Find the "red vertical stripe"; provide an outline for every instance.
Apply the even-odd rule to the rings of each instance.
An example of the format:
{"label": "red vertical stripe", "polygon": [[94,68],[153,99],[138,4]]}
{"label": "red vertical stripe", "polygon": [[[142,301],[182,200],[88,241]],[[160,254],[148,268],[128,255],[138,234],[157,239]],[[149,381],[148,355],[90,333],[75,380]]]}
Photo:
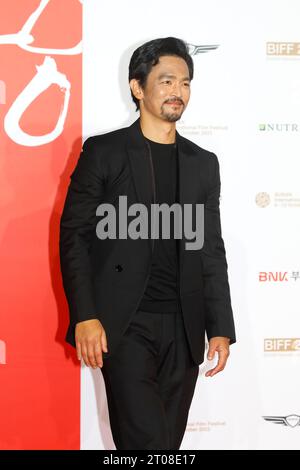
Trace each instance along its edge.
{"label": "red vertical stripe", "polygon": [[[80,368],[73,348],[66,344],[64,340],[68,321],[67,305],[62,287],[58,255],[59,221],[71,172],[80,153],[82,126],[82,54],[72,55],[40,54],[23,50],[15,44],[1,44],[1,36],[18,32],[30,16],[40,6],[40,0],[11,0],[0,4],[0,212],[0,420],[0,449],[80,449]],[[5,117],[16,99],[37,73],[36,66],[42,65],[47,55],[56,61],[58,71],[65,75],[71,86],[71,95],[63,131],[58,137],[46,144],[37,146],[28,146],[17,143],[7,133],[4,128]],[[34,39],[30,46],[64,49],[72,47],[82,39],[82,6],[78,0],[50,0],[31,31]],[[28,134],[37,136],[50,133],[55,127],[63,104],[64,94],[57,85],[52,85],[25,110],[19,122],[21,129]]]}

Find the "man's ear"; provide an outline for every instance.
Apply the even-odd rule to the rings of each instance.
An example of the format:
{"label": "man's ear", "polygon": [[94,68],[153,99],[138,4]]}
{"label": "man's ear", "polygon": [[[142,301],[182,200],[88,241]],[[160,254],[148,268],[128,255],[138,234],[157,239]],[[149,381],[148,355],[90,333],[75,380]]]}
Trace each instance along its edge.
{"label": "man's ear", "polygon": [[143,91],[138,80],[136,79],[131,79],[129,84],[132,92],[135,97],[135,98],[139,100],[143,98]]}

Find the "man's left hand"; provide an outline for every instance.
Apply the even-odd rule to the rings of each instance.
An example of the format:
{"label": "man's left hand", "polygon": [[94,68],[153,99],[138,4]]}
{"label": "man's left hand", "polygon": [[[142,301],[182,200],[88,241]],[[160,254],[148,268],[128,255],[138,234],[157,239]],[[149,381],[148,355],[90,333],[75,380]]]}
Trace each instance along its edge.
{"label": "man's left hand", "polygon": [[209,340],[209,348],[207,356],[208,360],[212,360],[214,358],[216,351],[218,354],[218,362],[216,366],[205,373],[205,377],[211,377],[218,373],[224,369],[228,358],[230,353],[229,348],[230,339],[226,337],[214,337]]}

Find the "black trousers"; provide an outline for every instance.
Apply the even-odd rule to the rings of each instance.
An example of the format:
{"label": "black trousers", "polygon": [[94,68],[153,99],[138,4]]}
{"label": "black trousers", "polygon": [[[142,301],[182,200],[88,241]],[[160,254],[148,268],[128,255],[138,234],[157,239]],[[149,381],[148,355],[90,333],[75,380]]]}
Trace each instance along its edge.
{"label": "black trousers", "polygon": [[182,315],[179,311],[172,313],[153,313],[137,310],[131,322],[112,357],[106,358],[101,369],[105,383],[111,429],[116,449],[129,450],[151,449],[156,450],[170,450],[179,449],[185,432],[190,408],[199,372],[199,365],[195,364],[191,356],[186,336]]}

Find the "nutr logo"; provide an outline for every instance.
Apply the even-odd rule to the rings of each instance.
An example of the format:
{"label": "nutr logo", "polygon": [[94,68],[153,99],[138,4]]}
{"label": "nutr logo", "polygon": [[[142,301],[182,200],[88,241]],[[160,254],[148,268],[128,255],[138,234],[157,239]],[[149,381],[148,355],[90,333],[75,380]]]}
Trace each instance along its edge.
{"label": "nutr logo", "polygon": [[4,341],[2,340],[0,340],[0,364],[6,364],[6,345]]}

